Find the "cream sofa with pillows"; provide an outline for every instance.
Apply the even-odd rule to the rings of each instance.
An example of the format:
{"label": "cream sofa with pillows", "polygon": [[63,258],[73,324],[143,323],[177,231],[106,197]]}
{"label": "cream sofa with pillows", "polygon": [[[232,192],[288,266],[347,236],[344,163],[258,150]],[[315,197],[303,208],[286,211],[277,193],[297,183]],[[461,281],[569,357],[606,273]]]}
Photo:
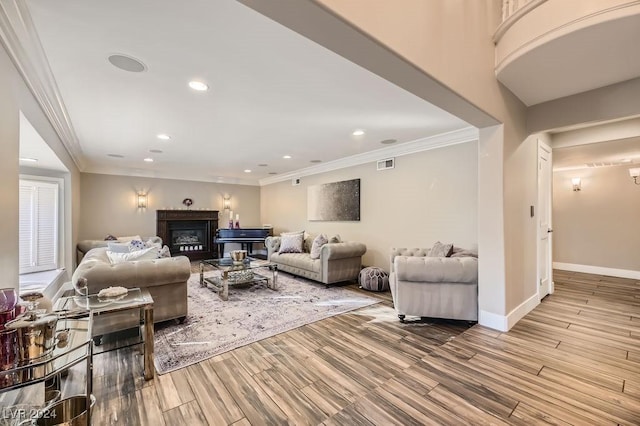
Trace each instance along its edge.
{"label": "cream sofa with pillows", "polygon": [[[159,257],[163,251],[162,241],[158,236],[145,239],[134,239],[135,243],[123,240],[117,241],[86,240],[78,243],[77,248],[80,263],[72,275],[72,283],[76,283],[79,278],[87,279],[88,294],[96,294],[104,288],[115,286],[130,288],[147,288],[154,301],[154,323],[174,319],[183,320],[187,313],[187,282],[191,273],[190,260],[185,256]],[[98,317],[93,326],[93,335],[96,336],[131,327],[132,323],[131,316],[114,316],[106,318]],[[130,246],[132,250],[125,252],[124,246]],[[135,250],[136,246],[140,247],[141,243],[143,248]]]}
{"label": "cream sofa with pillows", "polygon": [[266,237],[266,243],[268,260],[276,264],[279,270],[284,271],[320,282],[326,285],[357,279],[359,273],[361,269],[361,259],[366,251],[366,247],[363,243],[341,241],[339,236],[328,237],[324,234],[315,235],[298,232],[284,233],[279,236]]}
{"label": "cream sofa with pillows", "polygon": [[437,242],[431,249],[421,248],[392,248],[390,257],[391,269],[389,282],[395,308],[400,321],[404,321],[406,315],[425,317],[477,321],[478,317],[478,254],[475,248],[468,250]]}

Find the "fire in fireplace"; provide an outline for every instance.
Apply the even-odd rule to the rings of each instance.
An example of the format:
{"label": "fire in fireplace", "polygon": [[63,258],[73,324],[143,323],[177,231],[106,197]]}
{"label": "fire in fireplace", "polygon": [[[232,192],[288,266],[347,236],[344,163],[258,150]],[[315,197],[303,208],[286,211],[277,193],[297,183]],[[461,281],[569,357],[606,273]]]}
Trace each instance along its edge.
{"label": "fire in fireplace", "polygon": [[177,221],[175,222],[169,222],[168,229],[169,235],[170,249],[172,253],[182,252],[205,251],[209,251],[209,244],[206,237],[207,231],[207,221]]}
{"label": "fire in fireplace", "polygon": [[157,210],[157,234],[169,247],[172,255],[186,255],[191,261],[195,260],[217,258],[217,247],[213,243],[213,234],[217,228],[218,215],[218,211],[214,210]]}

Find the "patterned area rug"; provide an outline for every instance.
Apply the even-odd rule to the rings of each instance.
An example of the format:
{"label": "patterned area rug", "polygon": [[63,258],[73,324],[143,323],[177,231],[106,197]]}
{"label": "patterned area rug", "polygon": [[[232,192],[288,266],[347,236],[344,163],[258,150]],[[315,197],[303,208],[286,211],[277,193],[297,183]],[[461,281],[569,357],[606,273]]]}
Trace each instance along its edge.
{"label": "patterned area rug", "polygon": [[[182,368],[219,354],[251,343],[325,318],[380,302],[380,300],[342,287],[327,288],[322,284],[280,272],[278,276],[278,290],[272,290],[262,283],[229,290],[229,301],[221,301],[217,294],[199,285],[199,274],[192,274],[188,283],[188,317],[182,325],[172,322],[156,325],[155,336],[155,362],[157,373],[162,374]],[[219,271],[205,272],[205,277],[215,276]],[[261,274],[271,278],[269,270]]]}

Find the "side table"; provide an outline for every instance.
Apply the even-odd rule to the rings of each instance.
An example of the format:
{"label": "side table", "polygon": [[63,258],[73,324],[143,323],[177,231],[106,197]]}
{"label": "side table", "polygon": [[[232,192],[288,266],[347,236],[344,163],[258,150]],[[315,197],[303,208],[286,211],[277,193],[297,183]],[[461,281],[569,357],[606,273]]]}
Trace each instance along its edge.
{"label": "side table", "polygon": [[[83,312],[95,320],[107,314],[131,310],[139,310],[140,319],[139,323],[140,331],[140,340],[123,346],[118,346],[101,351],[94,350],[94,355],[138,345],[142,345],[144,350],[144,379],[149,380],[154,379],[154,333],[153,310],[153,299],[147,289],[131,288],[127,294],[113,298],[99,298],[97,294],[86,296],[70,296],[61,298],[56,305],[58,310]],[[109,320],[105,316],[102,320]]]}

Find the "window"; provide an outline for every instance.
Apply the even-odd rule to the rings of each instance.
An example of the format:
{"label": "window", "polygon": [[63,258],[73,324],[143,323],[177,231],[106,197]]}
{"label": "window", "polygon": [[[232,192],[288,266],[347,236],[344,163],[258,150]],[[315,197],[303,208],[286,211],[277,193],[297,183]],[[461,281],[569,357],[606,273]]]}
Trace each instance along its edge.
{"label": "window", "polygon": [[58,197],[59,187],[58,183],[47,181],[20,179],[19,190],[19,274],[57,269],[58,265]]}

